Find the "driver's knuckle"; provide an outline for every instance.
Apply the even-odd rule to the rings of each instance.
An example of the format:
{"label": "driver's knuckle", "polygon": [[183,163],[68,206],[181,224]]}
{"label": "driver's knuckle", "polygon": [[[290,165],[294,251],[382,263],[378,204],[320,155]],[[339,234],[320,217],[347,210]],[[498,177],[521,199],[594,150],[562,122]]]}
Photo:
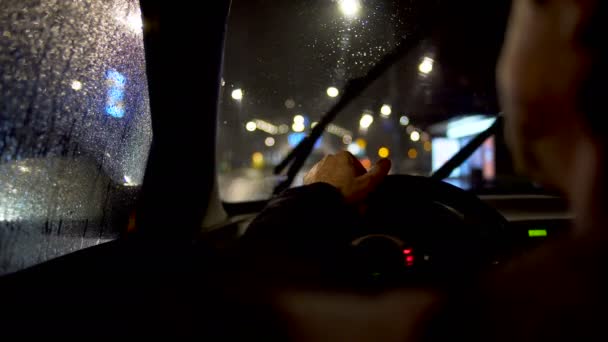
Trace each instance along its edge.
{"label": "driver's knuckle", "polygon": [[342,151],[338,153],[338,156],[342,159],[346,160],[350,160],[351,158],[351,154],[347,151]]}

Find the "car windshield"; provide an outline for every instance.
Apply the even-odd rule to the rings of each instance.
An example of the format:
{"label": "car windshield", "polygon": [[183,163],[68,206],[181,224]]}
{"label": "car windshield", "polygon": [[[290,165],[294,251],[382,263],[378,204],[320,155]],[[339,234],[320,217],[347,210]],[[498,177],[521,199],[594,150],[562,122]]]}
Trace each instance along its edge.
{"label": "car windshield", "polygon": [[[358,157],[366,168],[380,158],[389,156],[393,161],[392,174],[429,174],[445,162],[475,135],[491,125],[498,110],[494,71],[503,37],[508,7],[507,1],[462,1],[458,2],[426,1],[360,0],[271,2],[259,0],[234,0],[229,21],[220,112],[218,151],[219,186],[222,199],[228,203],[267,199],[283,177],[273,175],[273,168],[305,137],[320,118],[338,101],[348,81],[365,75],[371,67],[400,44],[411,45],[395,64],[347,107],[327,129],[293,184],[300,185],[307,170],[324,155],[346,149]],[[511,164],[502,137],[490,138],[466,163],[452,173],[448,181],[467,189],[497,189],[502,179],[514,180]]]}

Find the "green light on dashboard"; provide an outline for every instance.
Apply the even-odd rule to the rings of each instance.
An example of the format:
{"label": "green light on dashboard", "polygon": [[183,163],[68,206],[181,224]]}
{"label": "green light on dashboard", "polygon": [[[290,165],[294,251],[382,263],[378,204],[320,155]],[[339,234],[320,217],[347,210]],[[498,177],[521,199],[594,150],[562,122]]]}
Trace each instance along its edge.
{"label": "green light on dashboard", "polygon": [[529,237],[535,238],[536,237],[546,237],[547,235],[547,230],[543,229],[530,229],[532,230],[528,230],[528,233]]}

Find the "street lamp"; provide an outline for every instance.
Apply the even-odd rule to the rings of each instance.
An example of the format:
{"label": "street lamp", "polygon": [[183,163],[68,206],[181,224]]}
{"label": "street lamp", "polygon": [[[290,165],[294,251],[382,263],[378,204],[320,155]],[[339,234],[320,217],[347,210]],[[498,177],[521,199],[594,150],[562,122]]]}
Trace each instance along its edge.
{"label": "street lamp", "polygon": [[243,98],[244,94],[242,89],[238,88],[238,89],[233,90],[231,95],[233,99],[237,101],[241,101]]}
{"label": "street lamp", "polygon": [[391,115],[392,111],[392,109],[390,105],[385,104],[385,105],[382,106],[380,111],[382,116],[385,117],[387,117]]}
{"label": "street lamp", "polygon": [[299,122],[294,122],[292,126],[292,130],[295,132],[299,133],[304,131],[305,129],[305,125],[303,123]]}
{"label": "street lamp", "polygon": [[293,119],[293,122],[297,124],[301,124],[304,125],[305,123],[305,118],[301,115],[295,115]]}
{"label": "street lamp", "polygon": [[370,127],[374,120],[373,116],[369,114],[364,114],[361,119],[360,122],[360,126],[362,129],[366,129]]}
{"label": "street lamp", "polygon": [[339,96],[339,90],[335,87],[330,87],[328,88],[327,89],[327,95],[332,98]]}
{"label": "street lamp", "polygon": [[73,80],[71,84],[71,88],[76,91],[78,91],[82,89],[82,82],[81,82],[77,80]]}
{"label": "street lamp", "polygon": [[257,128],[257,124],[255,122],[251,121],[246,123],[246,130],[250,132],[254,132]]}
{"label": "street lamp", "polygon": [[338,1],[340,10],[347,18],[354,18],[359,12],[361,8],[361,5],[359,0],[340,0]]}
{"label": "street lamp", "polygon": [[421,137],[419,132],[417,131],[413,131],[410,136],[410,137],[413,142],[417,142],[420,140],[420,136]]}
{"label": "street lamp", "polygon": [[423,61],[420,63],[419,68],[418,68],[421,74],[426,75],[430,74],[433,70],[434,65],[434,61],[433,59],[428,57],[424,57]]}

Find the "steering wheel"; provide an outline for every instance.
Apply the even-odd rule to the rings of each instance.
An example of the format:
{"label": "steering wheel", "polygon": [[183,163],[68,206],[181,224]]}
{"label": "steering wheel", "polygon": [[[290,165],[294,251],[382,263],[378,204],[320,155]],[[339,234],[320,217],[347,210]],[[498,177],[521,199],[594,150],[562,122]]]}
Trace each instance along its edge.
{"label": "steering wheel", "polygon": [[392,175],[387,177],[369,198],[362,228],[355,235],[351,243],[353,256],[357,263],[359,276],[371,283],[384,284],[389,283],[421,285],[447,285],[451,280],[458,281],[464,276],[478,274],[481,269],[495,267],[507,256],[508,246],[507,222],[504,217],[473,194],[444,182],[425,177],[401,175]]}

